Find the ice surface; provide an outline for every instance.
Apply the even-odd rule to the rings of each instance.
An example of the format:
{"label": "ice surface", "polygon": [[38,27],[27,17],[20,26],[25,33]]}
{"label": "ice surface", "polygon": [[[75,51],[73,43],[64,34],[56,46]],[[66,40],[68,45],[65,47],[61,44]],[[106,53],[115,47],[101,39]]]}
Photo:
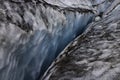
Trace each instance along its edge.
{"label": "ice surface", "polygon": [[[120,78],[120,44],[120,21],[120,10],[119,5],[117,6],[114,5],[115,8],[111,11],[105,16],[105,13],[103,13],[104,18],[103,16],[101,19],[90,24],[87,30],[75,40],[76,45],[73,45],[74,41],[67,47],[64,51],[51,66],[47,71],[43,78],[43,80],[48,80],[46,79],[52,80],[56,79],[57,80],[95,80],[119,80]],[[109,9],[108,7],[108,10],[112,8],[113,8],[113,3]],[[65,56],[61,57],[63,53],[63,55]],[[68,74],[65,73],[70,73]]]}

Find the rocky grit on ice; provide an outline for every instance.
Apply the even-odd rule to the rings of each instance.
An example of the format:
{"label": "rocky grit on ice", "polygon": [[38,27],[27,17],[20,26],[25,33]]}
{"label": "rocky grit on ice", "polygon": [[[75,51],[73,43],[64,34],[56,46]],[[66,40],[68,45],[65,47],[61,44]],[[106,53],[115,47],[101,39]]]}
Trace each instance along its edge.
{"label": "rocky grit on ice", "polygon": [[[96,21],[89,25],[88,29],[81,35],[72,42],[69,45],[58,57],[56,60],[50,67],[47,71],[42,80],[120,80],[120,8],[118,0],[115,0],[109,8],[103,14],[104,18],[103,16],[101,20]],[[106,14],[107,13],[109,14]]]}
{"label": "rocky grit on ice", "polygon": [[[74,39],[79,35],[86,29],[88,24],[92,22],[94,17],[97,15],[101,17],[102,17],[103,12],[105,12],[111,4],[113,0],[73,0],[43,0],[0,0],[0,80],[35,80],[40,78],[52,62],[56,57],[65,47],[68,43]],[[105,13],[107,13],[111,12],[112,8],[111,6],[110,9]],[[108,56],[109,55],[104,55],[100,57]],[[119,3],[119,0],[114,3]],[[106,52],[110,52],[108,51],[106,50]],[[115,17],[118,18],[120,17]],[[100,19],[95,19],[98,20]]]}

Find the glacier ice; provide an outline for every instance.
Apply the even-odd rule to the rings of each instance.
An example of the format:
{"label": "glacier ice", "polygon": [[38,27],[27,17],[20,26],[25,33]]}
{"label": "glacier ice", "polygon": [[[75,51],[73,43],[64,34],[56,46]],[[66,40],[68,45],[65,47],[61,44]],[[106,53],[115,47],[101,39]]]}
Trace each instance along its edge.
{"label": "glacier ice", "polygon": [[88,24],[93,21],[93,18],[101,12],[104,12],[110,4],[110,2],[105,0],[93,0],[95,1],[87,0],[74,0],[76,1],[70,0],[29,0],[31,1],[25,0],[1,0],[0,3],[0,79],[3,80],[35,80],[40,78],[52,62],[56,57],[65,47],[68,43],[74,39],[79,35],[86,29]]}

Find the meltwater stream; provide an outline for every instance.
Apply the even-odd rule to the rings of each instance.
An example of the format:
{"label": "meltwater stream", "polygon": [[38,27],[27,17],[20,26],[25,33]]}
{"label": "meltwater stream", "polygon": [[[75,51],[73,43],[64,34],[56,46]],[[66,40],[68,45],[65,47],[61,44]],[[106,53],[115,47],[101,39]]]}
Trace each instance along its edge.
{"label": "meltwater stream", "polygon": [[[10,0],[6,1],[1,1],[0,6],[0,14],[3,16],[0,16],[0,67],[0,80],[36,80],[40,78],[52,62],[56,57],[66,46],[69,43],[84,31],[89,23],[92,22],[94,15],[92,11],[92,8],[88,7],[88,6],[81,9],[81,6],[76,8],[75,6],[69,7],[63,6],[60,8],[61,5],[53,5],[52,7],[52,4],[43,3],[38,0],[38,3],[34,4],[33,3],[32,1],[22,0],[21,1],[17,0]],[[90,1],[88,1],[89,3],[90,5]],[[102,1],[104,0],[99,0]],[[110,4],[106,5],[107,6]]]}

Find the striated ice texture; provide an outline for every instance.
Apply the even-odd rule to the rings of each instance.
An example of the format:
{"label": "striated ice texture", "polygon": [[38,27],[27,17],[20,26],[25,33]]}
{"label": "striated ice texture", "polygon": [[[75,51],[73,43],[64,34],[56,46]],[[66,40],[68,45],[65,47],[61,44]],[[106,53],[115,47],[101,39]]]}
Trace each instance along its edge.
{"label": "striated ice texture", "polygon": [[86,31],[72,42],[71,42],[65,50],[57,57],[56,61],[51,65],[42,79],[43,80],[120,80],[120,11],[119,0],[114,0],[114,2],[109,7],[108,9],[103,12],[103,16],[100,20],[92,22],[88,27]]}
{"label": "striated ice texture", "polygon": [[[39,80],[43,74],[47,69],[49,66],[57,56],[66,46],[69,43],[79,35],[86,29],[88,24],[92,22],[94,17],[100,14],[106,10],[110,5],[112,1],[102,0],[0,0],[0,80]],[[93,73],[97,75],[101,74],[94,71]],[[105,70],[108,68],[101,70],[101,73]],[[103,57],[108,55],[104,55],[100,57]]]}

